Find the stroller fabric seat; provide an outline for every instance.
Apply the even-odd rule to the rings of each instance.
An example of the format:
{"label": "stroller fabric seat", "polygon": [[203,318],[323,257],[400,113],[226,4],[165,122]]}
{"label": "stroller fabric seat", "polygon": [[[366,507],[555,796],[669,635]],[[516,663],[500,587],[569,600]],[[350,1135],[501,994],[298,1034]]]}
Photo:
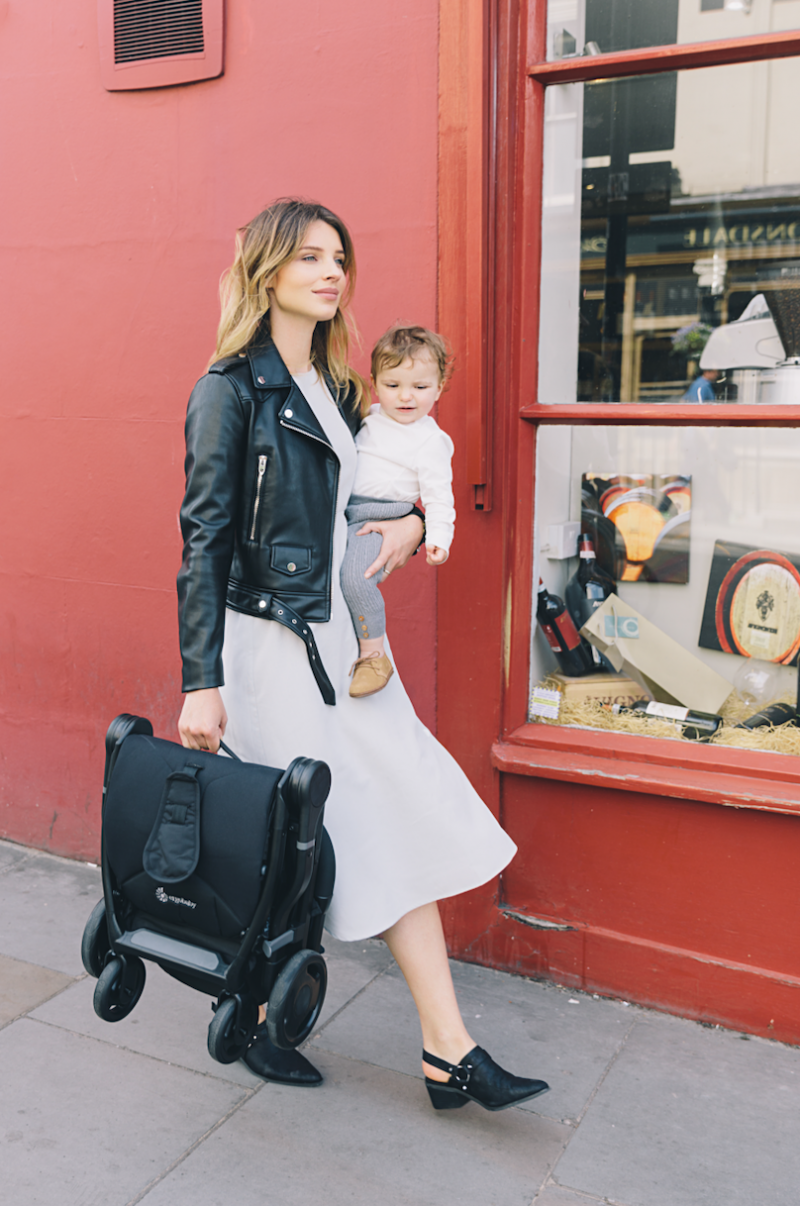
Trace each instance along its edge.
{"label": "stroller fabric seat", "polygon": [[121,745],[108,786],[103,821],[104,856],[125,899],[154,919],[230,940],[238,940],[252,921],[261,890],[278,783],[283,772],[183,747],[151,736],[132,734]]}

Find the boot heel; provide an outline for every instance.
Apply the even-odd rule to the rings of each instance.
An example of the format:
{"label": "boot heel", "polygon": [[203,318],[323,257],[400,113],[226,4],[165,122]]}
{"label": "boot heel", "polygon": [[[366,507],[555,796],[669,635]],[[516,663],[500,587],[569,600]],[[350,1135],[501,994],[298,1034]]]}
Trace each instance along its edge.
{"label": "boot heel", "polygon": [[468,1099],[464,1096],[459,1096],[458,1092],[438,1082],[432,1081],[426,1078],[426,1086],[433,1108],[437,1110],[456,1109],[466,1105]]}

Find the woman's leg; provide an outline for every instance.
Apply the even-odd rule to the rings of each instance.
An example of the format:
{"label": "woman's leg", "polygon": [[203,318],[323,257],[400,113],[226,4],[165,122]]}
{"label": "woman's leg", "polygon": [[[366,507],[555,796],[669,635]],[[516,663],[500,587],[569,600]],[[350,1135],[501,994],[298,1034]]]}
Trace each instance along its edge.
{"label": "woman's leg", "polygon": [[[450,1063],[457,1064],[475,1045],[464,1024],[456,999],[438,906],[433,902],[410,911],[382,935],[403,974],[410,989],[420,1017],[424,1049]],[[449,1075],[423,1062],[423,1070],[430,1079],[446,1081]]]}

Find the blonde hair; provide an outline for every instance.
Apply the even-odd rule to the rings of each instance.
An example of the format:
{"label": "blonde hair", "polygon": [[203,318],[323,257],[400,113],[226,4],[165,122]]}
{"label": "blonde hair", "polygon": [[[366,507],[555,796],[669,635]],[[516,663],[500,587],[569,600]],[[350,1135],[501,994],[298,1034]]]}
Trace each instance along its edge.
{"label": "blonde hair", "polygon": [[236,233],[236,257],[220,282],[221,313],[215,352],[208,365],[266,342],[270,336],[269,308],[270,304],[269,289],[277,272],[297,255],[313,222],[323,221],[337,232],[342,242],[346,283],[340,307],[332,319],[317,323],[312,338],[311,361],[330,375],[339,390],[355,388],[355,408],[363,415],[369,410],[368,390],[362,378],[348,364],[350,337],[359,338],[355,325],[347,310],[355,288],[356,268],[353,244],[346,226],[338,216],[320,204],[296,198],[282,198],[275,201]]}
{"label": "blonde hair", "polygon": [[413,360],[426,353],[431,356],[437,366],[441,384],[446,384],[451,374],[453,357],[445,340],[435,332],[421,326],[396,324],[383,334],[373,348],[371,360],[371,371],[373,379],[377,379],[378,374],[388,369],[396,368],[409,358]]}

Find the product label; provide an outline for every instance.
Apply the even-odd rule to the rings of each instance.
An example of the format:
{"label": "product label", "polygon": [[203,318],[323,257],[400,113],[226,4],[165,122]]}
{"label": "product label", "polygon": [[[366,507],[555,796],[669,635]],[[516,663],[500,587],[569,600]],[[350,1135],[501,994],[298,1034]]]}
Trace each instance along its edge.
{"label": "product label", "polygon": [[556,652],[561,652],[563,651],[555,632],[551,625],[542,623],[541,628],[551,648]]}
{"label": "product label", "polygon": [[529,712],[529,716],[540,716],[551,719],[558,719],[561,695],[558,690],[551,690],[540,687],[534,687],[531,693]]}
{"label": "product label", "polygon": [[569,651],[576,648],[580,645],[580,637],[573,621],[568,612],[564,611],[561,615],[554,617],[553,623],[558,633],[561,640]]}
{"label": "product label", "polygon": [[649,702],[645,711],[648,715],[661,717],[676,721],[685,721],[689,714],[689,709],[684,707],[656,702]]}

